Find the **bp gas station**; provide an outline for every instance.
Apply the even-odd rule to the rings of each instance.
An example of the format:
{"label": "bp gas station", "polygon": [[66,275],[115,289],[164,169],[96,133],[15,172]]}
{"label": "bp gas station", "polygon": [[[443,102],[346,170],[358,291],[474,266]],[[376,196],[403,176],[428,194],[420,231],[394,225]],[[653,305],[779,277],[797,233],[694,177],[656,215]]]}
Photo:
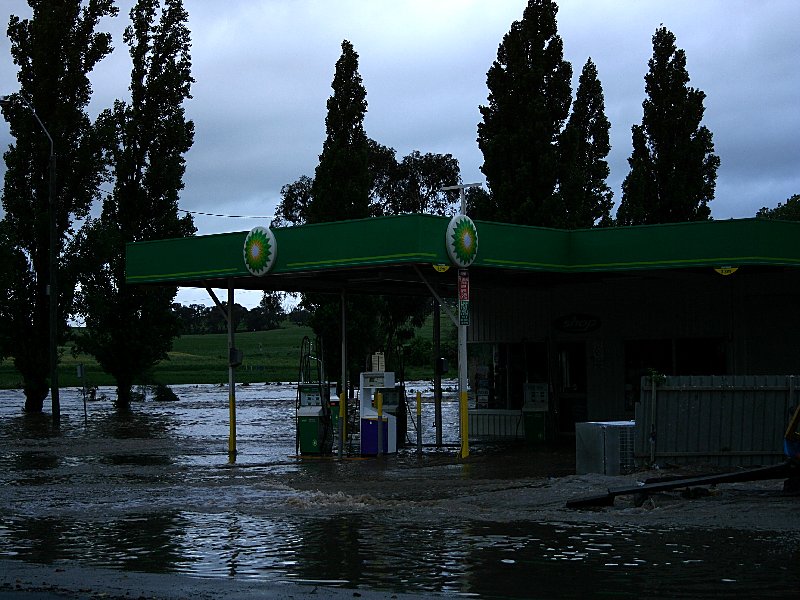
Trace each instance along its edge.
{"label": "bp gas station", "polygon": [[[526,438],[543,441],[574,433],[576,422],[632,419],[641,376],[646,368],[674,374],[753,375],[800,372],[797,336],[800,331],[800,223],[750,219],[580,230],[552,229],[420,214],[404,215],[278,228],[258,227],[248,231],[128,244],[127,283],[146,285],[173,285],[207,289],[220,307],[215,290],[226,290],[229,330],[230,457],[236,456],[235,366],[240,362],[230,313],[238,290],[330,293],[341,298],[342,389],[346,389],[347,318],[344,300],[354,294],[430,297],[447,312],[459,331],[458,387],[460,407],[460,456],[468,456],[470,438],[514,436],[522,422],[531,429]],[[361,450],[366,455],[392,450],[397,437],[392,414],[380,414],[380,390],[393,390],[396,382],[377,357],[372,370],[362,373],[359,383],[362,431],[375,425],[377,442]],[[319,415],[330,389],[326,383],[297,402],[307,416]]]}

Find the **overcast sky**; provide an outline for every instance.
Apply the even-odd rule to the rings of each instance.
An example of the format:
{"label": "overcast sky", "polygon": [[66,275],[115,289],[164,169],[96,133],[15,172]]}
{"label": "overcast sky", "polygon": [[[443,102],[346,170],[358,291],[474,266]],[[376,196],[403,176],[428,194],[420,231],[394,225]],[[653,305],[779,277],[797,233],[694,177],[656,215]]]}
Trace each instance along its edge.
{"label": "overcast sky", "polygon": [[[267,223],[277,204],[281,186],[305,174],[313,176],[324,137],[325,106],[342,40],[349,39],[358,53],[368,104],[366,135],[404,155],[414,150],[451,154],[459,160],[463,182],[483,182],[481,154],[476,141],[479,106],[487,101],[486,74],[511,23],[521,18],[527,0],[226,0],[185,0],[191,32],[194,85],[186,109],[196,128],[195,143],[189,153],[181,208],[192,211],[266,217],[257,219],[194,217],[200,234],[247,230]],[[655,29],[662,23],[676,35],[678,47],[686,51],[690,84],[706,93],[704,124],[711,130],[721,163],[711,215],[716,219],[750,217],[762,206],[774,206],[800,191],[800,35],[800,0],[561,0],[557,21],[566,59],[573,64],[573,88],[588,56],[596,63],[611,124],[610,184],[618,204],[631,150],[631,126],[641,122],[644,81]],[[94,70],[91,116],[127,94],[131,62],[121,38],[133,0],[118,1],[121,15],[100,25],[113,34],[116,51]],[[0,94],[18,89],[7,37],[0,38]],[[25,0],[3,0],[0,15],[4,31],[11,13],[27,19],[31,12]],[[0,123],[0,147],[12,142],[6,122]]]}

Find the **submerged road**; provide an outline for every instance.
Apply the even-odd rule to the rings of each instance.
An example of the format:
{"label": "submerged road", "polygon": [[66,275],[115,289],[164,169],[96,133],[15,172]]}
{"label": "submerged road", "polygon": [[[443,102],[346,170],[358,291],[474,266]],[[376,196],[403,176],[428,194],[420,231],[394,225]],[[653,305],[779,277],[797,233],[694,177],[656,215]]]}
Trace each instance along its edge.
{"label": "submerged road", "polygon": [[[675,493],[657,495],[642,507],[619,499],[615,506],[593,511],[566,510],[568,499],[634,483],[637,476],[574,475],[574,449],[570,446],[476,445],[469,460],[457,459],[454,448],[427,449],[420,457],[413,448],[382,459],[302,459],[295,457],[294,388],[275,384],[238,389],[239,456],[235,465],[227,464],[227,392],[212,386],[176,386],[178,402],[137,402],[131,415],[118,415],[107,398],[89,404],[85,419],[82,397],[73,390],[62,391],[62,427],[54,432],[49,417],[24,417],[20,391],[0,391],[0,596],[48,594],[88,597],[212,598],[224,593],[231,597],[392,597],[400,594],[514,598],[585,597],[600,589],[613,596],[686,597],[756,596],[795,598],[800,585],[800,500],[781,496],[781,482],[752,482],[719,486],[711,496],[689,500]],[[446,442],[457,442],[455,403],[445,403]],[[433,440],[432,405],[426,404],[423,415],[425,442]]]}

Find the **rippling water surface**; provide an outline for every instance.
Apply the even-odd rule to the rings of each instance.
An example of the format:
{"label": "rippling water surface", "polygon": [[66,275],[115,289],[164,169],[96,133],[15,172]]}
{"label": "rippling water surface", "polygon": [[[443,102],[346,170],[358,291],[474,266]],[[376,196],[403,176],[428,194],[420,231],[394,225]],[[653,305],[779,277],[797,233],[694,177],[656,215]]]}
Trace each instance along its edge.
{"label": "rippling water surface", "polygon": [[[572,525],[527,522],[453,522],[414,518],[426,505],[402,501],[414,494],[425,496],[425,490],[404,490],[404,469],[436,465],[435,477],[446,475],[452,448],[425,450],[425,464],[408,448],[376,470],[374,461],[300,460],[295,456],[294,389],[291,385],[246,386],[237,390],[237,465],[227,465],[228,390],[211,386],[175,386],[178,402],[137,402],[131,415],[118,415],[108,398],[89,403],[85,419],[82,395],[74,390],[62,390],[62,426],[54,431],[48,417],[24,417],[20,391],[0,391],[0,557],[43,563],[63,561],[145,572],[184,573],[199,577],[248,578],[330,584],[344,587],[425,593],[434,592],[490,598],[569,597],[797,597],[800,586],[798,531],[762,533],[712,530],[644,529],[614,525]],[[379,507],[368,497],[313,491],[313,483],[326,484],[338,477],[374,477],[397,489],[398,502]],[[479,459],[472,477],[506,475],[513,480],[515,464],[503,448],[476,448]],[[444,402],[445,443],[456,443],[456,404]],[[424,442],[433,442],[433,405],[425,402],[423,413]],[[415,386],[430,396],[426,383]],[[293,486],[302,478],[304,490]]]}

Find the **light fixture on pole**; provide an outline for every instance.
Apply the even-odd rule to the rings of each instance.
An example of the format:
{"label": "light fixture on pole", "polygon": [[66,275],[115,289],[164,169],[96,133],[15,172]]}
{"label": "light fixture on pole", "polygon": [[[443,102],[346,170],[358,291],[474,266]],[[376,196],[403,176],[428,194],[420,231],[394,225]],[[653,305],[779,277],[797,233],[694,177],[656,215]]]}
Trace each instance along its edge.
{"label": "light fixture on pole", "polygon": [[483,185],[480,183],[470,183],[468,184],[460,184],[441,188],[441,191],[446,191],[459,190],[460,203],[460,207],[459,214],[466,215],[466,206],[465,189],[470,188],[476,187],[480,187]]}
{"label": "light fixture on pole", "polygon": [[33,105],[25,95],[20,92],[6,96],[0,96],[0,105],[8,105],[18,100],[29,109],[50,143],[48,204],[49,220],[49,267],[50,273],[48,289],[49,305],[49,357],[51,393],[52,418],[57,423],[60,418],[60,405],[58,381],[57,346],[58,300],[57,275],[57,252],[55,179],[56,175],[56,158],[53,140],[49,132],[39,117]]}

